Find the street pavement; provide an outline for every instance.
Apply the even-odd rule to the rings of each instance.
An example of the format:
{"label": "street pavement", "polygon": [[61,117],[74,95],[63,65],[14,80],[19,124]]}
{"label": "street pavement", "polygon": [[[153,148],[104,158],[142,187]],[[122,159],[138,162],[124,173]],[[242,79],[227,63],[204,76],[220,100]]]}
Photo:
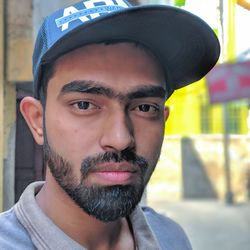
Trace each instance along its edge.
{"label": "street pavement", "polygon": [[221,202],[215,201],[203,201],[199,200],[197,201],[169,202],[155,201],[149,204],[152,207],[159,212],[173,219],[183,227],[189,238],[193,247],[193,250],[250,250],[250,203],[227,205]]}

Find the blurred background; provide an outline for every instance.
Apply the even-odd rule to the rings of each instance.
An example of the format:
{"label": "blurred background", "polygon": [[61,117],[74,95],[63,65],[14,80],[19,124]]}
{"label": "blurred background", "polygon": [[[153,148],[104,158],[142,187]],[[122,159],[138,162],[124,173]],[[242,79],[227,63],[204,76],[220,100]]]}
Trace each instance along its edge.
{"label": "blurred background", "polygon": [[[170,117],[166,124],[165,135],[161,157],[143,198],[142,204],[151,206],[162,213],[172,218],[181,224],[188,235],[195,250],[250,250],[250,244],[250,27],[250,0],[132,0],[132,4],[163,4],[185,9],[199,16],[213,28],[221,43],[221,57],[215,68],[202,80],[175,92],[167,102],[170,109]],[[4,211],[12,206],[19,198],[25,187],[34,180],[41,180],[43,173],[42,152],[41,147],[35,144],[18,108],[20,101],[23,97],[32,93],[32,54],[35,36],[44,16],[58,8],[77,1],[69,0],[0,0],[0,210]]]}

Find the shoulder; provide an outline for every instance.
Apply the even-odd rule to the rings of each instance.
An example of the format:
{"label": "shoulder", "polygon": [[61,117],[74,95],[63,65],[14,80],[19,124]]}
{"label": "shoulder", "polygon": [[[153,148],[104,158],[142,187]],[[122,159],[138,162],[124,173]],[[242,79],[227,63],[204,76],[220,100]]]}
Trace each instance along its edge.
{"label": "shoulder", "polygon": [[183,233],[183,229],[181,228],[179,224],[178,224],[170,218],[158,213],[153,209],[149,207],[142,207],[143,212],[146,217],[149,224],[154,226],[161,227],[161,229],[166,229],[169,231],[173,231],[176,233]]}
{"label": "shoulder", "polygon": [[4,249],[8,250],[15,249],[28,249],[26,250],[34,249],[31,241],[27,232],[22,225],[21,225],[16,216],[13,208],[5,212],[1,213],[0,214],[0,249]]}
{"label": "shoulder", "polygon": [[163,249],[180,250],[178,249],[185,250],[191,250],[192,248],[188,239],[184,231],[181,226],[171,219],[165,216],[158,213],[151,208],[147,207],[142,207],[142,209],[147,220],[151,228],[159,242],[162,248]]}

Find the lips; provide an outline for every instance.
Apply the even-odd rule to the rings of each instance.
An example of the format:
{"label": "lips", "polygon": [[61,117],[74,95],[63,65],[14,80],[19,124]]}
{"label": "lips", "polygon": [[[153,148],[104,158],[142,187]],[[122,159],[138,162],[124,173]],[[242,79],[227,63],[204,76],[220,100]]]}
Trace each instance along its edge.
{"label": "lips", "polygon": [[138,167],[133,165],[133,164],[123,161],[125,162],[118,162],[120,163],[113,162],[109,162],[101,163],[91,169],[91,172],[136,172],[138,171]]}
{"label": "lips", "polygon": [[90,178],[99,184],[99,183],[105,185],[121,185],[128,184],[134,180],[136,178],[138,178],[139,168],[127,162],[123,162],[117,163],[109,162],[107,163],[103,163],[99,165],[94,168],[88,173]]}

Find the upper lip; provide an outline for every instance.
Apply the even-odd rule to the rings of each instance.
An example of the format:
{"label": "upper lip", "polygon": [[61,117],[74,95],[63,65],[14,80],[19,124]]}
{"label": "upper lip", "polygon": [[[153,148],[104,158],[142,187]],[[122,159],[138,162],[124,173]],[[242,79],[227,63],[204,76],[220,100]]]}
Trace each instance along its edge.
{"label": "upper lip", "polygon": [[92,169],[91,168],[91,172],[132,172],[130,173],[136,172],[138,171],[138,167],[128,162],[124,162],[126,161],[122,162],[118,162],[120,163],[114,162],[107,162],[98,164],[97,166]]}

